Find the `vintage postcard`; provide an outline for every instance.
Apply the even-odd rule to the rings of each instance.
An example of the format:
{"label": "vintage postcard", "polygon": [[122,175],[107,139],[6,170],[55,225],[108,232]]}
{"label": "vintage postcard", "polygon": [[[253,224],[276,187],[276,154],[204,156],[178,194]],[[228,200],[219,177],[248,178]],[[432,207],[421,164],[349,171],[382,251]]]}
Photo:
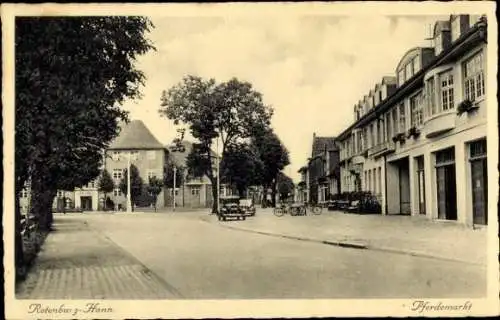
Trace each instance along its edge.
{"label": "vintage postcard", "polygon": [[6,4],[1,6],[4,167],[3,215],[6,319],[243,318],[361,317],[384,316],[467,317],[499,314],[498,208],[497,27],[494,1],[454,2],[355,2],[135,4]]}

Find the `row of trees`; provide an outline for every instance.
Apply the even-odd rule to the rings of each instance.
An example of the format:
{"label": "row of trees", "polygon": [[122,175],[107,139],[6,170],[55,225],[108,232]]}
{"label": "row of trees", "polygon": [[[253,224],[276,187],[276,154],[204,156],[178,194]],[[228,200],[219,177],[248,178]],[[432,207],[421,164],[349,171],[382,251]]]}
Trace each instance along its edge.
{"label": "row of trees", "polygon": [[27,262],[24,258],[20,207],[19,199],[22,189],[29,185],[31,193],[31,212],[36,218],[39,233],[45,234],[50,230],[52,221],[52,204],[58,190],[70,190],[84,185],[95,179],[100,173],[103,152],[117,135],[119,120],[128,121],[128,114],[119,107],[125,100],[140,97],[139,89],[145,79],[144,74],[135,67],[136,58],[155,48],[145,36],[153,26],[149,20],[142,17],[17,17],[15,23],[15,191],[15,259],[17,271],[22,271]]}
{"label": "row of trees", "polygon": [[[260,93],[254,90],[250,83],[233,78],[226,82],[218,83],[213,79],[204,79],[197,76],[190,75],[183,78],[179,83],[163,93],[161,100],[160,114],[174,121],[175,125],[181,124],[188,127],[192,136],[198,140],[187,157],[187,166],[190,176],[200,177],[206,175],[211,182],[214,200],[218,197],[218,193],[216,181],[217,176],[215,158],[212,152],[214,145],[218,146],[220,141],[222,160],[220,167],[221,182],[229,184],[235,187],[242,196],[250,185],[262,185],[265,190],[272,189],[273,206],[276,196],[278,176],[283,168],[289,164],[289,155],[288,151],[270,125],[273,109],[269,106],[264,104]],[[212,212],[217,210],[215,200]]]}
{"label": "row of trees", "polygon": [[[178,175],[175,182],[175,187],[182,185],[183,173],[182,167],[178,166],[171,162],[168,162],[165,169],[163,177],[159,178],[154,176],[148,179],[145,183],[137,167],[132,164],[130,168],[131,173],[130,180],[131,202],[135,204],[139,203],[147,205],[153,204],[156,212],[157,198],[165,186],[166,188],[174,188],[173,173],[175,165]],[[114,191],[115,187],[115,183],[110,174],[107,170],[103,170],[98,182],[98,191],[104,193],[106,200],[108,194]],[[117,186],[121,193],[128,196],[128,170],[125,170],[123,178],[120,181]]]}

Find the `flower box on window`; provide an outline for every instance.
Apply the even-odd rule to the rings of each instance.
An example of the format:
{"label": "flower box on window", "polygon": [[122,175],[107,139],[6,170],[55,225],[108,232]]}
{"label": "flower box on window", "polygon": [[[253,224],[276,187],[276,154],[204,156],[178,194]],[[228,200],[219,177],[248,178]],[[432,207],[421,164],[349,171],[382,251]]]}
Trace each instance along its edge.
{"label": "flower box on window", "polygon": [[405,134],[403,133],[399,133],[395,135],[392,139],[393,142],[404,142],[405,140]]}
{"label": "flower box on window", "polygon": [[469,99],[467,99],[463,101],[457,106],[457,115],[461,115],[464,113],[468,113],[478,109],[480,107]]}
{"label": "flower box on window", "polygon": [[411,127],[408,131],[408,135],[407,133],[408,138],[412,137],[412,135],[415,139],[416,138],[420,135],[420,130],[416,127],[415,126]]}

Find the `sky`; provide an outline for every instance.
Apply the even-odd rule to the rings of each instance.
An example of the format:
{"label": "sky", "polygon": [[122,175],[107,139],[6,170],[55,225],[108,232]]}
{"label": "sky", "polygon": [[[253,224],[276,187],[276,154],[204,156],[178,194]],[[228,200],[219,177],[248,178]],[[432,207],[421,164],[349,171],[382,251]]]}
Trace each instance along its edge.
{"label": "sky", "polygon": [[263,15],[150,17],[155,27],[148,36],[154,43],[157,50],[140,57],[136,66],[145,73],[147,79],[142,91],[143,99],[125,102],[124,108],[130,112],[130,118],[142,120],[161,143],[170,144],[176,135],[176,128],[171,120],[161,117],[159,113],[161,92],[180,82],[185,75],[192,74],[222,82],[234,77],[252,83],[254,89],[263,94],[264,103],[272,106],[275,111],[271,125],[289,151],[291,164],[283,170],[298,183],[299,179],[298,169],[305,164],[311,153],[313,133],[319,136],[337,136],[353,122],[353,106],[386,75],[393,76],[398,62],[409,49],[418,46],[430,46],[429,35],[435,21],[448,18],[444,16],[327,15],[323,14],[285,15],[272,17]]}

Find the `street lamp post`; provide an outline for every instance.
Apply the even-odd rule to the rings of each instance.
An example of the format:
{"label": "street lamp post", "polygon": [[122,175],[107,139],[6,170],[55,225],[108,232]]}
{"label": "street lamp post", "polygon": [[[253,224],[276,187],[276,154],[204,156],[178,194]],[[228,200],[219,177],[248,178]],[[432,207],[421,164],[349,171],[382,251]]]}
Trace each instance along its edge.
{"label": "street lamp post", "polygon": [[131,193],[131,152],[128,153],[127,174],[127,211],[128,213],[132,212]]}
{"label": "street lamp post", "polygon": [[220,190],[220,173],[219,175],[220,170],[219,153],[218,140],[219,140],[217,136],[216,141],[216,157],[217,165],[216,163],[217,177],[217,209],[216,207],[217,213],[219,213],[220,203],[220,194],[219,196]]}
{"label": "street lamp post", "polygon": [[173,170],[174,171],[173,182],[173,211],[175,211],[176,203],[176,178],[177,170],[175,164]]}

